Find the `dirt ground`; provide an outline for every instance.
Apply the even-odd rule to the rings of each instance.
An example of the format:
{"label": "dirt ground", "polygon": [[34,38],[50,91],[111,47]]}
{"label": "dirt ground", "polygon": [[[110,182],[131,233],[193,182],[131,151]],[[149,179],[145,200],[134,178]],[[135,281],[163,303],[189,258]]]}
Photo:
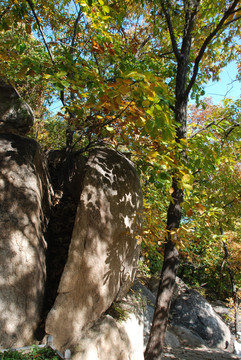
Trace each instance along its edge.
{"label": "dirt ground", "polygon": [[228,360],[235,359],[240,360],[240,358],[229,352],[221,351],[223,350],[211,349],[205,349],[201,348],[197,349],[184,348],[180,349],[180,348],[176,349],[166,348],[163,353],[162,358],[164,360]]}

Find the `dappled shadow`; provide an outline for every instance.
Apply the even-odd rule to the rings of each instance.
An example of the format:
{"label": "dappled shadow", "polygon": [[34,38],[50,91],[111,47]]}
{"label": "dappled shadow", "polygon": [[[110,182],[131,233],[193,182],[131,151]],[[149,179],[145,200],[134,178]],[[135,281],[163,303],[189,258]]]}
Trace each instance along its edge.
{"label": "dappled shadow", "polygon": [[[111,304],[120,292],[120,288],[126,290],[133,278],[139,253],[136,237],[140,230],[141,222],[142,198],[138,176],[133,166],[126,158],[110,149],[93,150],[86,167],[82,193],[82,179],[78,176],[79,158],[75,153],[69,164],[65,164],[65,176],[52,178],[57,196],[54,205],[46,236],[48,242],[47,263],[47,283],[43,308],[43,299],[46,276],[46,244],[43,234],[46,229],[45,214],[49,216],[50,198],[50,187],[38,144],[32,140],[14,135],[1,135],[1,177],[0,181],[1,209],[1,262],[0,266],[1,276],[0,290],[1,306],[0,330],[2,347],[20,346],[28,343],[39,320],[41,309],[47,314],[51,307],[46,323],[46,330],[56,338],[55,345],[63,348],[76,342],[86,328],[90,327]],[[70,249],[69,242],[73,228]],[[60,163],[58,170],[62,171]]]}
{"label": "dappled shadow", "polygon": [[[228,337],[224,330],[225,325],[214,311],[211,306],[199,293],[194,290],[188,289],[185,293],[181,294],[174,302],[171,309],[172,317],[172,324],[182,326],[189,329],[195,334],[199,335],[206,343],[209,347],[215,347],[222,346],[223,348],[227,348],[229,344],[225,343]],[[227,329],[229,334],[228,327]]]}
{"label": "dappled shadow", "polygon": [[53,305],[57,295],[58,286],[67,260],[69,247],[70,243],[80,194],[84,175],[84,167],[87,160],[83,157],[73,154],[67,158],[65,150],[57,150],[49,152],[48,157],[48,165],[52,186],[53,184],[54,196],[53,205],[45,237],[48,245],[46,261],[47,269],[47,275],[44,302],[42,318],[36,333],[37,338],[41,340],[44,335],[44,322],[49,311]]}
{"label": "dappled shadow", "polygon": [[139,254],[136,236],[140,232],[142,199],[138,176],[133,166],[126,158],[112,150],[99,148],[92,151],[85,169],[85,176],[71,241],[68,258],[59,286],[57,299],[47,318],[45,330],[56,338],[56,346],[62,348],[76,342],[86,328],[90,327],[111,304],[116,297],[121,286],[128,277],[133,279],[135,263]]}
{"label": "dappled shadow", "polygon": [[226,351],[219,350],[215,349],[204,349],[206,348],[198,349],[185,348],[177,349],[165,348],[162,355],[162,359],[165,360],[223,360],[240,359],[240,358]]}
{"label": "dappled shadow", "polygon": [[49,209],[50,201],[49,185],[39,145],[33,140],[19,136],[0,134],[0,197],[1,201],[0,210],[1,233],[0,272],[1,276],[0,285],[0,347],[6,347],[23,345],[30,339],[37,324],[42,306],[45,280],[45,256],[46,244],[42,234],[46,226],[45,215]]}

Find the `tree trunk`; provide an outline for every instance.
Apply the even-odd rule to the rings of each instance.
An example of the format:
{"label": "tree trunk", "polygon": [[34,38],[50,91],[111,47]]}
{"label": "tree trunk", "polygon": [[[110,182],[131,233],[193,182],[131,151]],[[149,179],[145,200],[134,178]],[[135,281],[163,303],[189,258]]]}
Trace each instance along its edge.
{"label": "tree trunk", "polygon": [[179,227],[181,216],[181,204],[183,200],[183,190],[179,189],[178,184],[178,179],[174,177],[173,182],[173,187],[174,191],[172,195],[172,200],[169,205],[167,219],[167,233],[162,272],[158,290],[153,321],[148,344],[144,356],[145,360],[161,360],[161,355],[165,341],[165,337],[168,320],[171,301],[175,284],[176,273],[177,273],[179,262],[179,255],[175,243],[177,239],[176,231]]}
{"label": "tree trunk", "polygon": [[[228,271],[230,279],[231,286],[232,290],[232,294],[234,306],[234,330],[236,336],[238,331],[239,333],[239,310],[238,301],[237,290],[233,273],[231,269],[230,264],[228,260],[229,256],[229,253],[227,245],[225,241],[222,241],[222,245],[224,252],[224,260],[226,260]],[[223,231],[221,227],[221,234],[223,234]]]}
{"label": "tree trunk", "polygon": [[165,247],[165,252],[164,261],[161,278],[159,285],[154,315],[149,341],[145,353],[145,360],[161,360],[161,356],[163,348],[165,341],[165,337],[171,300],[175,283],[175,278],[179,263],[179,255],[174,243],[170,240],[168,240]]}
{"label": "tree trunk", "polygon": [[[144,356],[145,360],[161,360],[161,355],[165,342],[165,337],[168,320],[171,301],[175,284],[176,275],[179,264],[179,255],[175,244],[177,241],[177,231],[179,227],[182,216],[182,211],[181,206],[184,196],[184,192],[180,185],[179,170],[174,170],[172,181],[172,185],[173,191],[167,214],[167,231],[163,266],[162,273],[159,285],[155,309],[154,316],[149,339]],[[184,28],[182,45],[179,51],[172,29],[171,20],[168,10],[165,6],[164,2],[161,2],[163,11],[164,11],[172,42],[173,48],[177,62],[177,68],[175,94],[175,111],[176,133],[176,143],[179,144],[182,139],[186,139],[187,129],[187,112],[188,98],[187,85],[189,60],[192,38],[192,31],[195,21],[195,13],[199,2],[195,2],[193,9],[187,7],[186,16],[186,23]],[[180,168],[186,161],[186,157],[185,148],[181,152],[177,150],[175,160],[179,162]]]}
{"label": "tree trunk", "polygon": [[[148,343],[144,355],[145,360],[161,360],[161,355],[165,342],[165,337],[168,320],[171,301],[175,284],[175,279],[179,264],[179,255],[175,244],[177,240],[177,231],[179,227],[182,216],[182,211],[181,206],[184,197],[184,193],[179,184],[180,181],[177,170],[173,175],[172,185],[173,191],[167,214],[167,231],[163,265],[161,277],[159,285],[156,303],[154,315]],[[187,100],[185,96],[186,82],[186,77],[182,74],[186,72],[187,67],[185,62],[182,57],[181,65],[179,64],[177,73],[175,115],[175,119],[178,124],[176,132],[176,142],[180,144],[180,140],[186,138],[187,110]],[[184,150],[178,153],[180,163],[186,163],[186,155]]]}
{"label": "tree trunk", "polygon": [[[163,267],[157,297],[155,309],[152,326],[148,343],[144,356],[145,360],[161,360],[161,355],[165,342],[165,337],[168,320],[171,301],[175,284],[175,279],[179,264],[179,255],[175,244],[177,240],[177,231],[179,227],[182,216],[182,210],[181,206],[184,196],[184,192],[179,183],[180,181],[178,171],[173,174],[172,187],[173,191],[167,214],[167,231]],[[186,138],[187,118],[187,99],[185,95],[187,74],[187,67],[188,57],[182,57],[178,65],[176,81],[176,93],[175,116],[175,120],[178,125],[176,131],[176,142],[180,144],[180,140]],[[177,152],[176,156],[178,156],[180,165],[186,162],[186,157],[185,150]]]}

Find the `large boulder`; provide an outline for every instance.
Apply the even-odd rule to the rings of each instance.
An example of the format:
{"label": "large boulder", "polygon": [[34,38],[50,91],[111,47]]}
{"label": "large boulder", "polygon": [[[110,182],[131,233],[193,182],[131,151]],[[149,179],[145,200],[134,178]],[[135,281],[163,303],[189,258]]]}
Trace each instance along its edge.
{"label": "large boulder", "polygon": [[229,328],[227,326],[213,309],[211,305],[196,291],[187,289],[186,291],[181,293],[172,304],[171,311],[172,325],[177,326],[181,326],[191,331],[195,335],[201,338],[208,347],[213,347],[222,349],[226,349],[230,343],[231,335]]}
{"label": "large boulder", "polygon": [[72,352],[72,360],[130,360],[128,359],[137,360],[144,360],[143,351],[143,324],[134,313],[130,313],[126,319],[122,321],[118,321],[110,315],[104,315],[97,321],[91,329],[89,329]]}
{"label": "large boulder", "polygon": [[0,133],[13,133],[23,135],[27,133],[30,129],[33,124],[34,119],[34,115],[31,109],[27,103],[21,98],[15,88],[11,85],[0,79]]}
{"label": "large boulder", "polygon": [[60,349],[78,342],[84,331],[91,326],[112,303],[114,299],[124,295],[134,278],[139,254],[138,236],[141,225],[142,197],[140,184],[137,172],[130,161],[120,153],[103,147],[92,150],[85,168],[85,174],[82,186],[82,190],[76,216],[67,262],[59,285],[57,298],[53,307],[48,315],[46,322],[46,332],[54,336],[56,347]]}
{"label": "large boulder", "polygon": [[72,352],[72,360],[130,360],[144,360],[144,343],[143,334],[144,326],[143,317],[145,302],[133,288],[121,301],[113,303],[110,309],[108,309],[107,314],[103,315],[83,336],[79,341],[77,346],[75,346]]}
{"label": "large boulder", "polygon": [[50,187],[45,165],[40,147],[34,140],[15,135],[0,134],[0,196],[1,200],[0,213],[0,313],[0,348],[22,346],[30,342],[39,320],[43,301],[45,280],[45,255],[46,245],[43,235],[46,223],[46,217],[50,204]]}

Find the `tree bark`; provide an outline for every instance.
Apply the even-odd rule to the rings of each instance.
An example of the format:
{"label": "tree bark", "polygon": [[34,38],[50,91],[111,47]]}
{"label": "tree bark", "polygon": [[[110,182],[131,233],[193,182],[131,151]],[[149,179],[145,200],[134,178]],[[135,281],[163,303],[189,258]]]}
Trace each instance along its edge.
{"label": "tree bark", "polygon": [[175,283],[175,279],[179,264],[179,254],[175,245],[177,238],[176,230],[178,230],[182,214],[181,205],[183,198],[183,190],[178,188],[178,179],[174,177],[173,182],[173,187],[174,191],[172,195],[172,200],[169,205],[167,219],[167,232],[162,272],[158,290],[153,321],[148,344],[144,356],[146,360],[161,360],[161,356],[164,344],[169,312]]}
{"label": "tree bark", "polygon": [[[225,241],[222,241],[222,245],[224,252],[224,260],[226,260],[228,271],[230,279],[231,286],[232,290],[232,294],[234,306],[234,330],[236,336],[239,329],[239,308],[238,303],[237,290],[233,273],[231,269],[230,264],[228,260],[229,256],[229,253],[227,245]],[[221,234],[223,234],[223,231],[221,227]]]}
{"label": "tree bark", "polygon": [[165,247],[164,265],[163,266],[161,279],[159,285],[154,315],[149,341],[145,353],[145,360],[161,360],[161,355],[163,350],[163,346],[165,342],[165,337],[168,319],[168,315],[169,311],[175,282],[176,274],[178,268],[179,262],[179,255],[174,243],[170,240],[168,240]]}
{"label": "tree bark", "polygon": [[[234,13],[239,0],[234,0],[225,12],[216,27],[208,36],[204,41],[194,63],[193,71],[190,80],[188,76],[190,61],[190,53],[192,45],[192,37],[197,15],[201,1],[197,0],[183,1],[185,18],[181,46],[175,35],[170,10],[171,3],[167,0],[161,0],[160,3],[169,33],[172,45],[172,49],[176,57],[177,65],[175,96],[176,143],[180,143],[181,139],[185,139],[187,131],[187,111],[188,97],[197,77],[200,62],[208,46],[212,40],[222,28],[229,17]],[[148,344],[144,356],[145,360],[161,360],[161,354],[163,349],[171,301],[174,288],[176,274],[178,269],[179,261],[179,256],[175,244],[177,240],[177,233],[182,215],[181,206],[183,201],[184,193],[179,184],[179,180],[178,170],[174,170],[172,187],[173,187],[172,198],[170,202],[167,217],[167,232],[162,273],[158,291],[153,321]],[[181,163],[186,163],[185,148],[182,152],[177,152],[176,156],[180,158],[175,160]]]}
{"label": "tree bark", "polygon": [[[177,241],[177,231],[179,227],[182,216],[182,210],[181,206],[184,198],[184,192],[179,183],[180,181],[178,171],[174,171],[172,185],[173,191],[167,214],[167,231],[163,266],[158,291],[155,309],[149,340],[144,355],[145,360],[161,360],[161,355],[165,342],[165,337],[169,314],[170,306],[175,284],[176,275],[179,264],[179,254],[175,244]],[[186,88],[187,80],[189,56],[191,44],[190,34],[186,34],[185,45],[181,48],[181,53],[177,54],[177,64],[176,87],[175,95],[176,99],[175,106],[175,120],[177,125],[176,130],[176,142],[180,144],[180,140],[186,138],[187,128],[187,103]],[[185,149],[181,152],[178,152],[176,156],[178,156],[180,164],[186,162],[186,158]]]}

